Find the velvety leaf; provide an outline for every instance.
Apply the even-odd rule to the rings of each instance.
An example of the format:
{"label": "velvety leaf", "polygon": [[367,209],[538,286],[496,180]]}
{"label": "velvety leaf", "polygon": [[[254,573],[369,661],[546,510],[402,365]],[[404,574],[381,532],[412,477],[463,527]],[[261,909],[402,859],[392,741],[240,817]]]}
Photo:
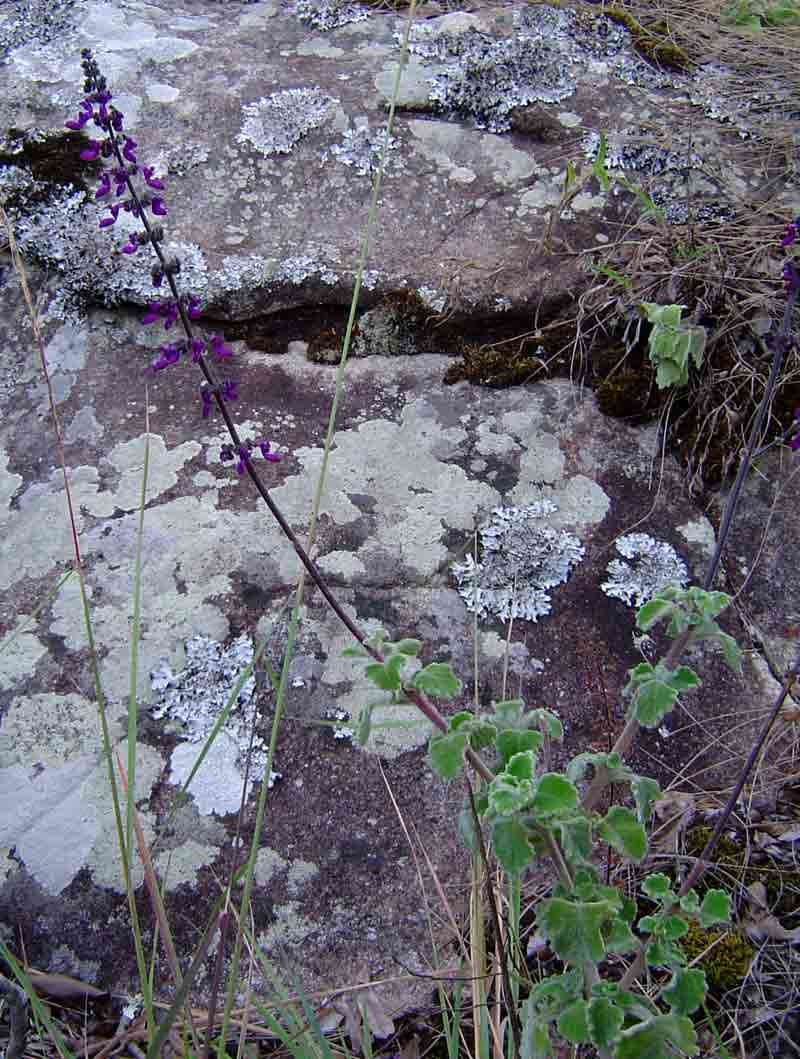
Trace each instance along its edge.
{"label": "velvety leaf", "polygon": [[559,773],[546,773],[540,779],[537,785],[532,807],[536,815],[565,814],[577,807],[579,799],[577,788],[566,777]]}
{"label": "velvety leaf", "polygon": [[423,645],[421,641],[413,638],[408,638],[397,642],[393,645],[395,650],[399,653],[414,657],[418,655]]}
{"label": "velvety leaf", "polygon": [[525,720],[528,725],[537,724],[541,732],[550,738],[559,741],[563,741],[563,724],[557,715],[551,711],[545,708],[536,708],[525,714]]}
{"label": "velvety leaf", "polygon": [[671,885],[671,881],[669,877],[662,873],[653,873],[646,878],[642,884],[642,889],[645,894],[655,900],[663,901],[674,896]]}
{"label": "velvety leaf", "polygon": [[669,685],[678,693],[700,685],[701,681],[697,675],[691,668],[684,666],[679,666],[676,670],[670,673],[669,678]]}
{"label": "velvety leaf", "polygon": [[357,741],[360,746],[366,746],[370,738],[371,730],[372,705],[365,705],[360,712],[357,733]]}
{"label": "velvety leaf", "polygon": [[617,1059],[673,1059],[673,1053],[666,1045],[673,1045],[689,1056],[697,1054],[697,1044],[695,1031],[691,1019],[673,1014],[655,1016],[621,1033],[616,1053]]}
{"label": "velvety leaf", "polygon": [[392,656],[384,664],[372,663],[366,666],[365,671],[369,679],[381,690],[395,691],[400,689],[401,683],[400,670],[404,662],[404,656]]}
{"label": "velvety leaf", "polygon": [[721,646],[726,664],[736,675],[741,675],[742,671],[741,651],[737,642],[732,636],[720,631],[714,638]]}
{"label": "velvety leaf", "polygon": [[526,808],[530,800],[533,788],[531,782],[519,782],[512,776],[503,773],[493,780],[488,789],[489,807],[493,813],[503,816],[509,816]]}
{"label": "velvety leaf", "polygon": [[662,681],[652,679],[641,686],[635,698],[633,711],[636,719],[643,727],[652,728],[658,727],[664,718],[672,709],[677,699],[677,692]]}
{"label": "velvety leaf", "polygon": [[705,928],[718,923],[729,923],[731,902],[730,895],[721,889],[710,889],[705,893],[700,909],[700,925]]}
{"label": "velvety leaf", "polygon": [[362,647],[358,645],[345,647],[340,654],[344,657],[354,657],[358,658],[363,657],[370,657],[368,652]]}
{"label": "velvety leaf", "polygon": [[508,762],[504,771],[518,780],[532,782],[534,778],[535,770],[535,753],[531,750],[526,750],[514,754]]}
{"label": "velvety leaf", "polygon": [[494,716],[495,721],[498,728],[517,727],[521,719],[524,707],[524,701],[521,699],[513,699],[511,700],[505,700],[493,704]]}
{"label": "velvety leaf", "polygon": [[578,999],[568,1006],[562,1013],[557,1022],[558,1032],[571,1043],[578,1044],[590,1041],[590,1033],[587,1018],[588,1003],[582,999]]}
{"label": "velvety leaf", "polygon": [[445,663],[432,663],[417,672],[411,680],[411,684],[416,688],[434,697],[448,699],[453,698],[460,692],[462,685],[460,680],[454,675],[450,666]]}
{"label": "velvety leaf", "polygon": [[492,843],[496,855],[505,871],[512,875],[516,875],[528,865],[533,857],[533,850],[529,841],[526,828],[516,818],[501,818],[492,824]]}
{"label": "velvety leaf", "polygon": [[648,847],[645,829],[631,810],[621,806],[612,806],[603,820],[599,824],[598,831],[601,837],[608,842],[619,852],[638,862],[642,860],[646,853]]}
{"label": "velvety leaf", "polygon": [[597,1047],[603,1049],[610,1048],[615,1041],[624,1020],[624,1013],[609,999],[605,997],[592,997],[588,1004],[587,1018],[591,1042]]}
{"label": "velvety leaf", "polygon": [[631,787],[636,807],[638,820],[645,825],[650,818],[654,804],[661,795],[661,790],[658,782],[650,777],[634,776],[631,781]]}
{"label": "velvety leaf", "polygon": [[669,616],[674,609],[674,603],[657,596],[649,601],[639,608],[636,619],[636,624],[639,629],[643,631],[647,631],[659,621]]}
{"label": "velvety leaf", "polygon": [[692,889],[680,899],[680,907],[687,915],[696,916],[699,914],[700,905],[699,898],[695,890]]}
{"label": "velvety leaf", "polygon": [[579,965],[588,959],[597,964],[604,956],[606,950],[601,931],[602,926],[611,917],[608,902],[571,902],[561,898],[551,898],[541,902],[537,910],[537,925],[550,942],[551,946],[560,958],[566,962]]}
{"label": "velvety leaf", "polygon": [[544,745],[544,736],[539,732],[528,729],[505,729],[497,733],[495,742],[497,750],[503,762],[507,762],[516,754],[526,751],[537,751]]}
{"label": "velvety leaf", "polygon": [[705,973],[701,970],[696,968],[682,968],[675,971],[669,983],[661,992],[661,997],[666,1001],[673,1012],[679,1015],[689,1015],[696,1011],[705,1001],[707,986]]}
{"label": "velvety leaf", "polygon": [[557,825],[565,855],[568,861],[573,864],[588,861],[593,850],[591,824],[587,818],[583,815],[558,821]]}
{"label": "velvety leaf", "polygon": [[464,756],[469,736],[463,731],[439,735],[435,735],[430,739],[429,751],[431,766],[440,777],[447,780],[455,778],[462,770],[464,763]]}
{"label": "velvety leaf", "polygon": [[605,935],[606,944],[608,951],[620,954],[633,952],[637,947],[637,939],[627,923],[621,919],[615,917]]}
{"label": "velvety leaf", "polygon": [[660,928],[665,939],[670,940],[677,940],[685,935],[689,931],[689,926],[685,919],[679,915],[669,915],[664,918],[661,923]]}
{"label": "velvety leaf", "polygon": [[474,714],[469,711],[459,711],[449,719],[448,726],[450,732],[455,732],[466,726],[471,726],[474,721]]}

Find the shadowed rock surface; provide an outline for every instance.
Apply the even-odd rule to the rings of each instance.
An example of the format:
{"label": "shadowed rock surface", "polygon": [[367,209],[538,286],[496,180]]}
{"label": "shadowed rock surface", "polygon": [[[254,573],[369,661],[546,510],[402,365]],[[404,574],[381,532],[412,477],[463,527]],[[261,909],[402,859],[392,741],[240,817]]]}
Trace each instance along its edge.
{"label": "shadowed rock surface", "polygon": [[[122,739],[129,687],[130,607],[147,410],[150,424],[150,467],[145,518],[137,801],[147,840],[154,840],[179,951],[190,951],[227,875],[251,730],[255,732],[254,779],[261,781],[275,698],[263,678],[246,687],[183,805],[175,797],[254,643],[267,637],[267,657],[279,666],[299,563],[252,489],[218,456],[226,438],[219,418],[203,419],[191,364],[145,376],[163,333],[141,327],[139,308],[152,298],[147,254],[119,256],[127,217],[109,233],[98,231],[99,208],[79,185],[94,181],[72,141],[61,139],[59,180],[34,167],[30,145],[62,130],[80,95],[79,48],[93,47],[144,158],[168,178],[168,243],[183,257],[182,288],[200,296],[203,334],[227,328],[241,398],[232,406],[243,437],[273,439],[285,459],[264,469],[273,498],[300,535],[308,524],[336,370],[305,355],[336,347],[353,279],[403,18],[353,9],[332,7],[317,27],[277,4],[197,3],[75,3],[72,29],[12,51],[0,72],[0,120],[6,132],[0,190],[13,206],[45,334],[113,735]],[[616,599],[603,590],[619,539],[636,532],[673,549],[693,581],[700,580],[714,544],[714,526],[688,495],[680,467],[662,452],[655,424],[639,429],[601,415],[591,394],[563,378],[495,391],[442,380],[463,345],[533,330],[573,304],[587,283],[569,250],[597,246],[620,204],[587,190],[556,229],[569,246],[541,261],[531,255],[563,184],[566,159],[590,153],[600,130],[612,133],[621,160],[628,126],[652,122],[650,163],[664,175],[667,199],[683,177],[724,212],[722,190],[703,169],[704,151],[718,159],[734,131],[696,113],[697,163],[682,171],[679,115],[713,91],[700,79],[648,67],[617,24],[552,8],[488,8],[429,19],[414,36],[369,264],[355,358],[348,365],[315,552],[320,567],[363,627],[426,641],[422,661],[447,660],[464,681],[463,697],[447,711],[513,694],[560,713],[567,743],[552,750],[555,765],[582,750],[608,748],[623,721],[625,670],[665,644],[633,643],[638,574],[618,567]],[[136,979],[77,579],[50,595],[71,561],[72,545],[47,403],[18,283],[6,266],[0,287],[0,533],[0,891],[0,931],[35,964],[126,990]],[[276,760],[253,906],[259,945],[313,989],[427,969],[431,953],[425,895],[388,791],[457,907],[465,889],[466,856],[453,827],[464,791],[436,780],[424,760],[428,728],[406,709],[380,706],[370,746],[361,750],[346,736],[364,703],[379,697],[341,651],[349,642],[344,629],[309,585]],[[746,659],[743,687],[706,648],[693,662],[705,683],[661,729],[642,738],[636,764],[664,781],[723,784],[751,731],[729,723],[740,701],[763,704],[773,684],[757,655]],[[505,668],[507,626],[496,617],[516,578],[503,578],[503,540],[478,638],[479,688],[473,689],[473,621],[454,572],[495,510],[523,509],[512,545],[537,557],[524,572],[536,621],[515,620]],[[517,71],[516,108],[487,95],[477,53]],[[573,561],[560,577],[536,581],[543,562],[560,561],[569,539]],[[470,94],[452,95],[461,58],[478,79]],[[398,1005],[428,990],[424,983],[387,990]],[[257,786],[247,791],[244,840],[251,836]],[[725,191],[748,189],[748,174],[734,171]],[[796,594],[796,565],[774,564]],[[744,528],[736,546],[747,556],[754,537]]]}

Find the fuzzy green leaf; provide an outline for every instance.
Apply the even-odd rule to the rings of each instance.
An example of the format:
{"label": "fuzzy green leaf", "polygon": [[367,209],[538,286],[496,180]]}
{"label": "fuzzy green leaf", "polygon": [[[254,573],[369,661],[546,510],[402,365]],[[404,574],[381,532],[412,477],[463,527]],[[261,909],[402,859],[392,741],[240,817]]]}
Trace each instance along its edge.
{"label": "fuzzy green leaf", "polygon": [[410,683],[414,687],[433,697],[449,699],[454,698],[460,691],[462,686],[461,682],[454,674],[449,664],[435,662],[426,666],[415,674]]}
{"label": "fuzzy green leaf", "polygon": [[532,805],[534,812],[538,815],[563,815],[575,809],[578,805],[579,797],[577,788],[563,775],[559,773],[547,773],[542,775],[537,785]]}
{"label": "fuzzy green leaf", "polygon": [[502,816],[509,816],[526,808],[530,802],[533,786],[530,781],[519,781],[512,775],[503,773],[493,780],[488,789],[489,809],[495,814]]}
{"label": "fuzzy green leaf", "polygon": [[366,666],[365,672],[369,679],[381,690],[395,691],[401,688],[401,672],[408,659],[403,655],[391,655],[384,664],[374,663]]}
{"label": "fuzzy green leaf", "polygon": [[648,846],[646,833],[644,828],[632,811],[622,806],[612,806],[603,820],[599,824],[598,831],[601,837],[618,851],[636,862],[641,861],[646,854]]}
{"label": "fuzzy green leaf", "polygon": [[563,741],[563,724],[557,715],[551,711],[545,708],[537,708],[530,711],[524,715],[525,724],[530,727],[536,724],[541,732],[548,737],[557,741]]}
{"label": "fuzzy green leaf", "polygon": [[535,1010],[532,1000],[529,996],[521,1007],[521,1018],[522,1030],[520,1044],[520,1059],[549,1059],[552,1055],[547,1024],[538,1019]]}
{"label": "fuzzy green leaf", "polygon": [[665,1000],[673,1012],[679,1015],[690,1015],[694,1012],[704,1003],[707,990],[706,976],[702,970],[694,968],[686,969],[682,968],[675,971],[669,983],[661,992],[661,998]]}
{"label": "fuzzy green leaf", "polygon": [[706,928],[718,923],[726,923],[730,921],[731,898],[729,894],[719,889],[710,889],[705,894],[699,912],[701,927]]}
{"label": "fuzzy green leaf", "polygon": [[617,1059],[672,1059],[673,1053],[666,1045],[673,1045],[691,1057],[697,1053],[697,1043],[695,1030],[690,1019],[674,1014],[654,1016],[621,1033],[616,1053]]}
{"label": "fuzzy green leaf", "polygon": [[458,776],[464,765],[464,757],[469,735],[465,732],[460,731],[451,733],[433,736],[430,740],[429,751],[431,767],[442,779],[449,780]]}
{"label": "fuzzy green leaf", "polygon": [[494,716],[490,715],[487,719],[494,721],[498,729],[513,728],[519,727],[524,707],[524,702],[521,698],[520,699],[506,700],[493,704]]}
{"label": "fuzzy green leaf", "polygon": [[562,1013],[557,1022],[558,1032],[574,1045],[590,1041],[590,1032],[587,1017],[588,1003],[582,999],[574,1000]]}
{"label": "fuzzy green leaf", "polygon": [[594,997],[589,1001],[587,1016],[591,1042],[597,1047],[603,1049],[608,1049],[616,1040],[624,1020],[624,1013],[609,999],[605,997]]}
{"label": "fuzzy green leaf", "polygon": [[497,857],[505,871],[512,875],[516,875],[526,867],[533,858],[534,853],[528,837],[527,829],[514,817],[497,819],[492,826],[492,843]]}
{"label": "fuzzy green leaf", "polygon": [[667,684],[657,679],[651,679],[640,686],[633,705],[633,712],[636,719],[643,727],[652,728],[658,727],[663,719],[672,709],[678,697],[677,692]]}
{"label": "fuzzy green leaf", "polygon": [[593,850],[592,837],[592,828],[589,820],[584,815],[577,815],[565,820],[558,820],[556,826],[560,834],[562,844],[566,858],[572,865],[588,861]]}
{"label": "fuzzy green leaf", "polygon": [[418,655],[422,647],[422,641],[411,638],[407,638],[397,642],[393,645],[394,649],[399,653],[414,657]]}
{"label": "fuzzy green leaf", "polygon": [[642,889],[645,894],[653,899],[664,903],[668,900],[674,900],[675,895],[672,890],[671,882],[668,876],[662,873],[653,873],[646,878],[642,884]]}
{"label": "fuzzy green leaf", "polygon": [[514,729],[504,729],[498,733],[495,742],[496,747],[502,761],[507,762],[516,754],[527,751],[537,752],[544,745],[544,736],[539,732],[528,729],[524,730]]}
{"label": "fuzzy green leaf", "polygon": [[680,907],[683,912],[691,916],[697,916],[699,913],[700,905],[699,898],[695,890],[691,889],[687,894],[680,898]]}
{"label": "fuzzy green leaf", "polygon": [[605,936],[606,943],[608,951],[620,954],[633,952],[637,946],[637,939],[627,923],[620,918],[614,918]]}
{"label": "fuzzy green leaf", "polygon": [[678,693],[700,685],[701,681],[697,675],[691,668],[684,666],[679,666],[676,670],[672,671],[666,670],[669,675],[668,684]]}
{"label": "fuzzy green leaf", "polygon": [[654,803],[661,796],[661,790],[658,782],[650,777],[637,776],[631,780],[631,788],[635,803],[639,821],[643,824],[647,823],[651,815]]}
{"label": "fuzzy green leaf", "polygon": [[537,910],[537,924],[559,957],[566,962],[579,965],[588,960],[597,963],[605,956],[606,948],[601,929],[611,915],[610,904],[605,901],[573,903],[562,898],[551,898],[541,902]]}
{"label": "fuzzy green leaf", "polygon": [[689,925],[683,917],[679,915],[668,915],[663,918],[660,924],[660,931],[666,940],[677,940],[686,935],[689,929]]}
{"label": "fuzzy green leaf", "polygon": [[670,601],[656,596],[639,608],[636,618],[636,624],[639,629],[643,631],[649,630],[653,625],[669,616],[675,608],[675,604]]}

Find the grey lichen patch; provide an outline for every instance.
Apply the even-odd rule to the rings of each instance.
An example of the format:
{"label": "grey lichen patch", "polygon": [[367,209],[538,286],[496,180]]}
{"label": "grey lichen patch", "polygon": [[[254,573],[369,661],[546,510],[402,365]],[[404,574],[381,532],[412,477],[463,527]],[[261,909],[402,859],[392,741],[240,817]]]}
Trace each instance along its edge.
{"label": "grey lichen patch", "polygon": [[344,131],[341,142],[332,146],[329,150],[330,155],[343,164],[352,168],[360,175],[371,177],[377,171],[382,154],[385,150],[384,175],[390,175],[401,172],[403,168],[402,159],[393,155],[399,145],[394,135],[387,138],[383,129],[371,130],[368,124],[364,123]]}
{"label": "grey lichen patch", "polygon": [[302,860],[297,860],[292,862],[289,868],[287,882],[288,893],[293,896],[299,894],[319,873],[319,869],[316,864]]}
{"label": "grey lichen patch", "polygon": [[256,883],[261,886],[266,886],[275,878],[287,869],[287,861],[275,850],[267,847],[260,849],[257,855],[254,873]]}
{"label": "grey lichen patch", "polygon": [[518,618],[534,621],[551,611],[550,589],[568,580],[571,571],[584,556],[586,550],[574,535],[547,525],[545,520],[557,511],[557,505],[548,500],[539,500],[523,507],[495,508],[491,518],[479,531],[482,553],[479,563],[469,554],[463,563],[453,565],[452,570],[468,608],[482,618],[493,616],[503,621]]}
{"label": "grey lichen patch", "polygon": [[[83,866],[92,869],[96,883],[121,891],[125,890],[116,845],[116,831],[106,763],[103,754],[96,705],[78,695],[61,696],[40,694],[13,701],[0,735],[0,847],[15,848],[16,854],[47,893],[59,894]],[[147,798],[164,764],[159,754],[150,747],[140,745],[136,751],[137,767],[135,786],[137,800]],[[139,811],[146,837],[153,835],[148,812]],[[143,876],[138,859],[133,864],[134,885],[140,885]],[[124,741],[118,748],[122,761],[128,758]],[[119,731],[116,717],[111,717],[112,737]]]}
{"label": "grey lichen patch", "polygon": [[198,871],[214,861],[219,854],[219,847],[203,844],[190,839],[181,845],[170,850],[164,850],[155,858],[155,865],[160,877],[165,881],[168,892],[184,884],[196,883]]}
{"label": "grey lichen patch", "polygon": [[621,600],[630,606],[640,607],[670,583],[676,583],[681,586],[687,585],[688,577],[687,568],[672,546],[665,542],[660,542],[643,533],[634,533],[619,538],[616,542],[616,548],[625,561],[616,558],[607,565],[608,579],[600,585],[607,596]]}
{"label": "grey lichen patch", "polygon": [[322,125],[330,115],[335,100],[317,87],[284,89],[242,107],[244,119],[240,133],[236,137],[238,142],[253,147],[265,157],[275,154],[288,154],[305,135]]}
{"label": "grey lichen patch", "polygon": [[701,517],[676,527],[687,542],[699,545],[708,557],[713,553],[716,543],[716,536],[713,526],[706,516]]}
{"label": "grey lichen patch", "polygon": [[409,130],[415,138],[418,150],[426,158],[434,162],[456,182],[469,183],[475,176],[474,170],[489,167],[496,182],[502,186],[509,187],[532,176],[540,168],[530,154],[514,146],[502,138],[487,132],[482,134],[450,124],[417,120],[413,120],[408,123]]}
{"label": "grey lichen patch", "polygon": [[[253,731],[258,723],[254,694],[255,678],[251,675],[241,679],[254,654],[252,640],[243,634],[226,647],[208,637],[193,637],[186,643],[186,663],[184,669],[176,673],[165,661],[151,673],[151,686],[157,697],[153,706],[153,717],[177,722],[186,741],[174,750],[171,761],[173,782],[182,784],[186,781],[199,754],[200,747],[209,737],[229,703],[229,712],[189,790],[202,814],[235,812],[240,803],[246,770],[249,774],[249,784],[264,780],[267,764],[267,747],[264,739]],[[270,787],[280,775],[272,771],[269,777]]]}
{"label": "grey lichen patch", "polygon": [[327,32],[349,23],[364,21],[368,16],[366,9],[347,0],[294,0],[292,7],[294,14],[306,25],[323,32]]}
{"label": "grey lichen patch", "polygon": [[272,954],[284,948],[290,948],[300,946],[305,939],[318,930],[320,925],[301,913],[299,904],[294,900],[275,908],[275,922],[258,936],[259,947]]}
{"label": "grey lichen patch", "polygon": [[258,885],[267,886],[280,877],[285,876],[287,891],[291,897],[295,897],[319,874],[319,867],[315,864],[301,859],[289,861],[282,857],[276,850],[269,848],[263,848],[258,851],[255,869],[255,879]]}
{"label": "grey lichen patch", "polygon": [[18,682],[31,676],[41,658],[47,654],[47,647],[36,637],[35,624],[28,615],[18,614],[14,625],[4,637],[0,638],[0,689],[8,689],[14,687]]}

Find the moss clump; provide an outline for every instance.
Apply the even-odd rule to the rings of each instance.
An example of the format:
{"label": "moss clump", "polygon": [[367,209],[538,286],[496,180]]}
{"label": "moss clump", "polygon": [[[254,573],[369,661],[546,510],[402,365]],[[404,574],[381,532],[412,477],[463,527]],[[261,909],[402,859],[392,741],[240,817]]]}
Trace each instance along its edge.
{"label": "moss clump", "polygon": [[657,63],[662,66],[680,71],[686,71],[692,65],[688,55],[683,49],[661,35],[662,28],[667,28],[663,22],[647,29],[629,12],[618,6],[603,7],[602,14],[627,28],[632,35],[634,46],[644,57]]}
{"label": "moss clump", "polygon": [[544,363],[540,356],[527,353],[510,354],[493,346],[468,345],[464,348],[461,360],[448,368],[444,377],[444,383],[451,384],[465,380],[492,388],[504,388],[530,381],[543,370]]}
{"label": "moss clump", "polygon": [[700,961],[698,965],[705,973],[709,988],[719,992],[725,992],[739,987],[744,979],[756,952],[744,935],[736,931],[728,932],[720,930],[703,929],[695,923],[690,923],[688,932],[680,939],[680,944],[690,962],[714,945]]}
{"label": "moss clump", "polygon": [[639,419],[648,415],[653,409],[654,402],[653,398],[652,371],[647,369],[623,368],[601,381],[596,389],[596,396],[600,409],[604,414],[614,418]]}
{"label": "moss clump", "polygon": [[324,327],[319,333],[308,342],[306,353],[306,358],[313,363],[336,364],[341,358],[341,354],[344,337],[343,333],[337,327]]}

